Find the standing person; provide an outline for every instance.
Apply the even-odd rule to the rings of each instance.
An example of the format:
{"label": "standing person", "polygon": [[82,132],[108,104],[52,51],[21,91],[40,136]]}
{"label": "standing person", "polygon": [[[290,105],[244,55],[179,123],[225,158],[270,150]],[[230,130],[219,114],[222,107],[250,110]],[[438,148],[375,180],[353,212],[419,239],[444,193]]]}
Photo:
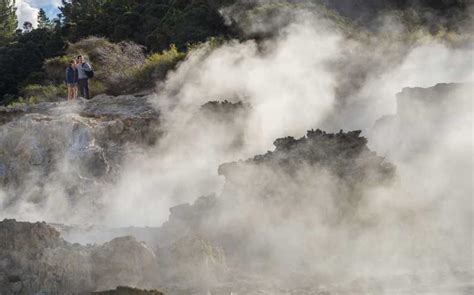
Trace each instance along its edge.
{"label": "standing person", "polygon": [[87,99],[90,99],[89,88],[88,83],[88,79],[92,77],[93,73],[92,66],[91,68],[90,64],[86,63],[85,60],[81,54],[77,58],[77,65],[76,65],[78,72],[78,85],[79,91],[81,96]]}
{"label": "standing person", "polygon": [[72,100],[77,98],[77,91],[78,75],[78,71],[76,67],[76,62],[75,60],[71,60],[68,67],[66,69],[66,77],[65,81],[67,85],[68,93],[67,91],[68,99],[68,100]]}

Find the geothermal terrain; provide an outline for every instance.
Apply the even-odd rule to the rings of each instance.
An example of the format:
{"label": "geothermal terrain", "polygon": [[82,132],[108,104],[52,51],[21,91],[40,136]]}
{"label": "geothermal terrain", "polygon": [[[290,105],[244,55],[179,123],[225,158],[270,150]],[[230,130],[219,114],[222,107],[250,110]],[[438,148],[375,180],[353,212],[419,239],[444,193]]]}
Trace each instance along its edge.
{"label": "geothermal terrain", "polygon": [[[268,8],[268,1],[261,1],[262,7],[230,5],[221,10],[222,15],[247,37],[241,40],[211,41],[198,46],[151,88],[136,94],[96,95],[90,100],[67,101],[59,95],[57,101],[0,106],[0,218],[0,295],[23,294],[418,294],[474,294],[473,239],[473,204],[472,95],[474,88],[472,35],[464,20],[455,36],[414,35],[393,14],[379,14],[370,26],[341,25],[341,18],[349,22],[360,6],[316,6],[311,3],[296,5],[291,1]],[[456,24],[455,16],[450,15],[448,21]],[[329,9],[340,12],[336,17]]]}

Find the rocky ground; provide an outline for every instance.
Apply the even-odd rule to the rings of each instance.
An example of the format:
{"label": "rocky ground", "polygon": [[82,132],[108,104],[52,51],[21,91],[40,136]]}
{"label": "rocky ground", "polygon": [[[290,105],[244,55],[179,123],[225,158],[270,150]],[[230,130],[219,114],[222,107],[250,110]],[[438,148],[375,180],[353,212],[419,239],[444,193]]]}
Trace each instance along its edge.
{"label": "rocky ground", "polygon": [[[458,262],[442,256],[436,243],[426,240],[431,232],[412,230],[417,224],[417,214],[394,207],[382,212],[377,211],[384,198],[402,197],[396,194],[400,180],[398,170],[389,159],[406,158],[408,154],[399,141],[394,141],[392,149],[384,151],[388,158],[382,157],[371,150],[360,131],[329,133],[319,130],[311,130],[301,138],[287,137],[274,140],[274,150],[246,160],[222,164],[217,171],[226,179],[222,192],[197,198],[192,204],[182,204],[171,208],[169,219],[159,228],[111,228],[95,225],[70,225],[20,222],[8,218],[0,222],[0,294],[128,294],[250,294],[471,294],[474,290],[474,272],[471,264]],[[81,170],[65,170],[91,186],[90,176],[106,181],[120,168],[120,159],[127,153],[140,146],[152,144],[159,138],[159,115],[144,97],[122,96],[118,97],[97,97],[92,100],[69,103],[54,103],[1,109],[0,144],[0,177],[3,187],[15,192],[16,198],[30,198],[34,203],[42,202],[23,191],[26,181],[32,182],[39,196],[45,193],[46,183],[65,159]],[[409,132],[409,127],[422,109],[432,109],[425,117],[427,131],[434,125],[447,126],[443,122],[466,101],[465,85],[439,85],[432,89],[406,89],[399,96],[398,114],[379,120],[371,137],[375,140],[371,146],[387,147],[387,141]],[[195,122],[222,122],[222,112],[244,117],[249,105],[213,102],[201,107],[202,112],[191,119]],[[411,147],[426,143],[421,134],[410,134]],[[77,188],[68,187],[67,177],[62,185],[73,192],[84,184],[76,184]],[[238,146],[240,135],[225,143]],[[16,199],[8,199],[3,206],[14,206]],[[396,243],[383,244],[394,233]],[[458,248],[463,257],[471,257],[464,248]],[[82,196],[94,198],[94,194],[83,192]],[[404,256],[411,263],[405,266]],[[452,101],[451,97],[459,98],[460,102]],[[397,272],[389,271],[395,264]]]}
{"label": "rocky ground", "polygon": [[44,103],[29,106],[25,105],[0,109],[0,114],[3,120],[0,130],[0,166],[3,167],[0,178],[4,183],[21,185],[21,181],[27,174],[46,174],[63,160],[77,162],[77,166],[83,168],[77,173],[82,173],[84,177],[102,177],[112,172],[127,143],[135,143],[139,144],[156,142],[157,132],[150,132],[158,123],[159,115],[148,102],[146,97],[122,96],[117,97],[99,96],[91,100],[80,100],[72,102]]}
{"label": "rocky ground", "polygon": [[[300,167],[327,167],[331,174],[337,175],[350,186],[355,186],[357,181],[365,181],[369,171],[375,181],[393,178],[394,168],[366,148],[366,139],[360,137],[360,132],[329,134],[319,131],[309,131],[307,136],[298,140],[289,138],[277,140],[275,151],[248,161],[223,165],[220,169],[229,184],[221,196],[200,197],[193,205],[180,205],[170,209],[170,218],[161,228],[149,229],[148,246],[131,237],[119,237],[100,245],[83,246],[66,242],[54,228],[43,223],[32,224],[6,220],[0,223],[3,256],[2,283],[5,294],[25,294],[42,291],[54,294],[71,290],[82,292],[111,289],[119,285],[125,285],[143,288],[158,288],[167,294],[192,293],[200,294],[206,290],[226,294],[233,290],[238,293],[247,294],[255,289],[270,288],[273,292],[282,288],[277,283],[255,280],[250,277],[240,259],[245,251],[262,266],[273,262],[266,258],[262,259],[258,253],[263,245],[256,245],[249,232],[250,228],[240,218],[216,224],[216,219],[228,214],[227,206],[241,206],[244,201],[252,203],[249,198],[273,203],[275,212],[264,218],[277,218],[284,210],[292,210],[286,214],[298,214],[300,203],[315,204],[320,196],[295,194],[288,200],[281,199],[281,192],[274,191],[271,199],[265,188],[272,183],[250,183],[248,177],[253,175],[236,171],[254,166],[264,171],[269,168],[273,170],[280,170],[282,177],[291,177]],[[233,196],[254,191],[254,193],[235,203]],[[245,217],[255,218],[251,209],[239,208]],[[248,182],[247,188],[236,192],[241,182]],[[56,226],[63,231],[71,233],[67,227]],[[317,171],[309,171],[314,177],[318,177]],[[358,171],[353,176],[351,171]]]}
{"label": "rocky ground", "polygon": [[121,285],[144,285],[145,281],[151,282],[153,274],[157,272],[158,266],[155,262],[155,255],[152,251],[132,237],[126,237],[116,238],[100,246],[94,245],[85,246],[64,241],[55,229],[44,223],[29,223],[6,219],[0,223],[0,239],[1,243],[0,252],[1,261],[0,268],[0,294],[79,294],[90,291],[111,289]]}
{"label": "rocky ground", "polygon": [[91,100],[79,100],[72,102],[42,103],[35,105],[20,105],[12,107],[0,107],[0,180],[0,187],[8,195],[1,206],[5,209],[21,210],[15,207],[20,203],[36,206],[48,206],[46,196],[54,192],[64,196],[65,203],[70,205],[75,202],[96,202],[101,194],[101,183],[112,180],[117,175],[123,158],[128,154],[139,152],[142,147],[153,144],[159,135],[159,114],[148,101],[148,97],[122,96],[115,97],[105,96],[98,96]]}

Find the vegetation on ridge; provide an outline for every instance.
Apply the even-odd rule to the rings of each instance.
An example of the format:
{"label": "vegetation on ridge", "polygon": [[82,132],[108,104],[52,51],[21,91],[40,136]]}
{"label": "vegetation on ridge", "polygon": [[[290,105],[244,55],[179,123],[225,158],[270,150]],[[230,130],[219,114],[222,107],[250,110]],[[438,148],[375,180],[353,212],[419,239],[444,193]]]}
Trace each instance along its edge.
{"label": "vegetation on ridge", "polygon": [[[248,1],[239,2],[227,0],[195,0],[191,1],[177,0],[142,1],[134,0],[62,0],[57,18],[50,20],[42,8],[38,15],[38,26],[34,29],[31,23],[18,24],[14,0],[0,0],[0,104],[6,104],[23,97],[26,102],[49,100],[50,95],[64,91],[59,78],[60,69],[66,66],[65,62],[72,53],[91,54],[90,59],[94,59],[91,46],[94,41],[99,48],[114,50],[126,44],[140,49],[141,53],[150,56],[142,58],[141,65],[126,66],[111,74],[114,79],[104,79],[99,75],[92,86],[92,92],[108,92],[113,94],[132,91],[153,86],[154,79],[162,79],[185,55],[191,45],[207,41],[211,38],[260,38],[258,35],[244,34],[245,29],[234,25],[235,19],[223,19],[222,8],[229,8],[239,16],[250,17],[263,14],[272,14],[275,8],[305,5],[299,1],[291,0],[253,3]],[[382,1],[334,1],[320,0],[315,4],[320,12],[349,34],[362,35],[380,26],[379,16],[388,12],[406,26],[412,38],[440,38],[455,42],[463,41],[456,25],[461,23],[469,25],[472,20],[465,0],[435,1],[386,0]],[[100,64],[94,68],[100,72],[108,70]],[[51,69],[57,72],[51,80]]]}

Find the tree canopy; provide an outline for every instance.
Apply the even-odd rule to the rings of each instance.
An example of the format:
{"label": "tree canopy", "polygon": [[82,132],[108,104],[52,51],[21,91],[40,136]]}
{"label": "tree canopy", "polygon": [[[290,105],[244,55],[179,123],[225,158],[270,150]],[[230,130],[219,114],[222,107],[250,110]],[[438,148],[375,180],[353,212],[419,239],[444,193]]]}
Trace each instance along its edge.
{"label": "tree canopy", "polygon": [[183,48],[189,43],[204,41],[211,36],[216,36],[228,33],[228,29],[218,11],[219,6],[228,1],[192,0],[194,1],[172,0],[143,1],[133,0],[83,0],[69,1],[63,0],[60,8],[64,34],[72,42],[91,35],[108,38],[112,41],[121,41],[128,40],[144,45],[151,51],[158,51],[167,48],[171,43],[176,44],[178,48]]}
{"label": "tree canopy", "polygon": [[0,0],[0,46],[4,45],[13,39],[17,28],[18,24],[16,13],[15,1],[7,0]]}
{"label": "tree canopy", "polygon": [[39,29],[43,29],[43,28],[47,29],[51,29],[53,26],[53,22],[49,19],[44,10],[44,9],[41,8],[38,13],[37,20],[38,25],[37,25]]}

